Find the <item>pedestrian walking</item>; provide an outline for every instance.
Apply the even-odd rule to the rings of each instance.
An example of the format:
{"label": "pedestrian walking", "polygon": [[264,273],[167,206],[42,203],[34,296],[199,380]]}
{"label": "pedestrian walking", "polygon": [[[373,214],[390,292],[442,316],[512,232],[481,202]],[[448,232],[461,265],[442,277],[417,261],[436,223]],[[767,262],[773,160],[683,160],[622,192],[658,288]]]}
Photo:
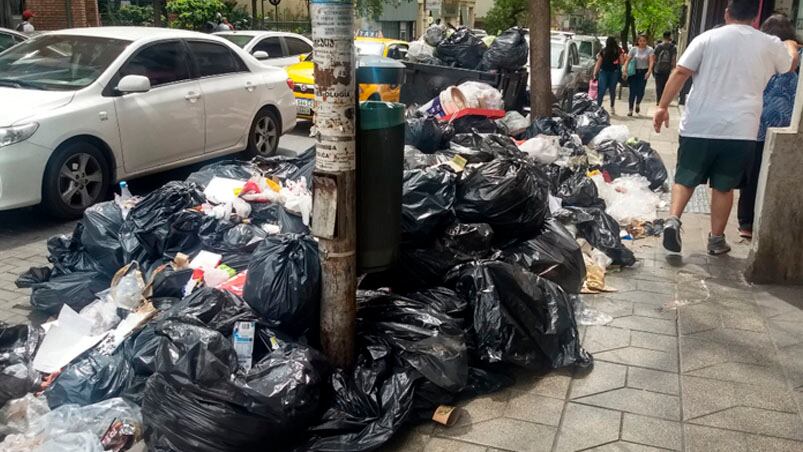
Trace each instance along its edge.
{"label": "pedestrian walking", "polygon": [[644,96],[647,81],[652,73],[655,59],[653,48],[648,46],[648,40],[646,35],[639,35],[636,47],[631,48],[625,61],[626,75],[629,86],[629,109],[628,116],[633,116],[634,106],[636,114],[640,113],[640,104]]}
{"label": "pedestrian walking", "polygon": [[676,64],[677,48],[672,41],[672,33],[668,31],[663,33],[663,41],[654,49],[655,56],[654,73],[657,99],[655,104],[659,103],[667,81]]}
{"label": "pedestrian walking", "polygon": [[30,33],[35,31],[35,28],[32,23],[32,19],[36,16],[30,9],[27,9],[22,12],[22,21],[16,28],[17,31],[24,33]]}
{"label": "pedestrian walking", "polygon": [[681,216],[697,185],[707,182],[711,185],[711,226],[707,248],[709,254],[718,255],[731,251],[724,234],[733,203],[733,190],[741,181],[745,166],[756,145],[762,108],[762,95],[772,75],[794,71],[799,61],[798,44],[791,40],[783,42],[776,36],[771,36],[753,28],[751,24],[758,14],[758,6],[754,0],[730,0],[725,13],[726,25],[703,33],[694,39],[682,55],[668,81],[659,106],[654,113],[654,128],[659,134],[663,126],[669,126],[669,104],[690,77],[694,80],[680,124],[680,141],[669,217],[666,221],[663,234],[663,247],[670,252],[677,253],[681,251]]}
{"label": "pedestrian walking", "polygon": [[[739,195],[737,215],[739,226],[739,233],[741,237],[751,239],[753,227],[755,203],[758,181],[763,155],[767,127],[786,127],[790,125],[793,112],[798,81],[798,74],[794,70],[786,73],[773,75],[764,90],[763,99],[763,105],[756,145],[747,165]],[[801,42],[796,33],[795,25],[789,18],[782,14],[775,14],[768,18],[761,26],[761,31],[767,34],[778,37],[781,41],[790,41]]]}
{"label": "pedestrian walking", "polygon": [[602,49],[598,55],[594,71],[594,77],[598,82],[598,89],[597,104],[601,106],[606,92],[609,92],[611,113],[613,116],[615,113],[615,92],[617,84],[621,77],[621,69],[624,58],[623,52],[614,37],[608,37],[606,41],[606,46]]}

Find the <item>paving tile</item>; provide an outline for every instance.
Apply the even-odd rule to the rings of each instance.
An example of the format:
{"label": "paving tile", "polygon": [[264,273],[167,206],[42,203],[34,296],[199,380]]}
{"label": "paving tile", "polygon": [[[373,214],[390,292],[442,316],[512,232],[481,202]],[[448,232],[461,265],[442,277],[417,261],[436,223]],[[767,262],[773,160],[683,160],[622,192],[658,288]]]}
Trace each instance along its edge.
{"label": "paving tile", "polygon": [[688,337],[680,337],[682,371],[687,372],[717,364],[729,362],[729,349],[727,345],[716,342],[701,340]]}
{"label": "paving tile", "polygon": [[622,388],[607,392],[576,399],[575,402],[606,408],[672,420],[680,420],[680,407],[678,397],[630,388]]}
{"label": "paving tile", "polygon": [[622,413],[614,411],[572,403],[568,403],[557,441],[556,452],[579,450],[611,442],[619,439],[619,433]]}
{"label": "paving tile", "polygon": [[630,345],[630,330],[626,329],[616,328],[609,326],[594,326],[588,328],[584,339],[583,346],[590,353],[595,354],[603,351],[626,347]]}
{"label": "paving tile", "polygon": [[705,303],[700,303],[702,304],[685,306],[679,309],[679,331],[681,335],[690,335],[699,332],[715,329],[722,326],[722,322],[721,317],[718,313],[709,311]]}
{"label": "paving tile", "polygon": [[703,331],[689,335],[689,337],[721,343],[729,345],[733,344],[748,347],[764,346],[770,348],[772,344],[771,338],[768,334],[728,328],[719,328],[705,331]]}
{"label": "paving tile", "polygon": [[644,389],[654,392],[658,392],[666,394],[675,395],[679,394],[679,386],[678,375],[674,373],[658,371],[654,370],[637,367],[628,367],[627,387],[638,389]]}
{"label": "paving tile", "polygon": [[628,413],[624,413],[621,438],[624,440],[633,442],[667,449],[678,450],[682,450],[682,437],[681,424],[677,422],[662,420]]}
{"label": "paving tile", "polygon": [[572,399],[624,387],[626,377],[627,367],[622,365],[604,362],[597,360],[594,365],[594,369],[589,373],[580,377],[575,377],[572,383],[570,396]]}
{"label": "paving tile", "polygon": [[642,280],[637,280],[637,290],[643,292],[658,293],[668,295],[674,295],[676,288],[674,282],[662,282]]}
{"label": "paving tile", "polygon": [[803,425],[798,414],[784,413],[755,408],[738,406],[690,420],[691,423],[715,427],[726,428],[745,432],[761,434],[796,440],[803,441]]}
{"label": "paving tile", "polygon": [[505,417],[557,427],[560,421],[565,401],[547,397],[512,391],[506,408],[504,412]]}
{"label": "paving tile", "polygon": [[686,449],[690,452],[748,452],[746,441],[746,434],[738,432],[700,426],[689,424],[684,425]]}
{"label": "paving tile", "polygon": [[670,320],[674,320],[678,313],[674,310],[666,310],[661,307],[654,306],[640,303],[634,303],[634,309],[633,314],[638,316]]}
{"label": "paving tile", "polygon": [[761,314],[756,313],[734,312],[722,312],[723,327],[756,332],[767,332],[766,321]]}
{"label": "paving tile", "polygon": [[614,442],[590,449],[586,449],[587,451],[602,452],[659,452],[663,449],[658,449],[653,447],[621,441]]}
{"label": "paving tile", "polygon": [[786,347],[781,350],[781,360],[782,364],[786,369],[787,373],[790,377],[790,381],[793,387],[797,388],[803,385],[803,344],[797,344],[795,345]]}
{"label": "paving tile", "polygon": [[623,292],[611,293],[604,295],[608,298],[617,301],[627,301],[640,304],[644,304],[657,307],[662,306],[675,300],[674,296],[666,294],[648,293],[635,291],[637,292]]}
{"label": "paving tile", "polygon": [[640,331],[631,331],[631,346],[653,350],[663,351],[673,353],[677,353],[678,348],[677,337],[673,336],[651,333]]}
{"label": "paving tile", "polygon": [[592,297],[584,297],[583,299],[590,308],[598,310],[615,318],[633,315],[634,306],[633,302],[617,300],[613,300],[609,298],[598,296],[594,296]]}
{"label": "paving tile", "polygon": [[788,346],[803,343],[803,323],[795,321],[790,321],[779,319],[770,319],[768,322],[769,333],[779,348],[787,347]]}
{"label": "paving tile", "polygon": [[803,442],[765,436],[753,435],[746,435],[746,445],[748,450],[753,451],[793,452],[798,452],[803,451]]}
{"label": "paving tile", "polygon": [[513,419],[501,418],[486,421],[467,426],[454,427],[442,432],[436,432],[437,437],[451,438],[466,442],[512,451],[532,452],[551,451],[556,428]]}
{"label": "paving tile", "polygon": [[546,374],[539,374],[523,369],[518,369],[515,374],[516,383],[511,389],[531,394],[538,395],[560,399],[565,399],[567,395],[571,381],[571,371],[567,369],[563,369],[558,371],[553,371]]}
{"label": "paving tile", "polygon": [[[432,438],[428,435],[423,435],[419,433],[414,429],[406,429],[393,436],[387,443],[383,445],[383,450],[386,450],[390,452],[422,452],[427,444]],[[475,446],[480,448],[483,450],[482,446]],[[147,450],[146,447],[143,451]],[[482,452],[478,450],[477,452]]]}
{"label": "paving tile", "polygon": [[620,276],[616,274],[607,274],[605,279],[606,285],[610,285],[610,287],[617,289],[618,292],[632,292],[637,290],[636,281],[630,278],[624,276]]}
{"label": "paving tile", "polygon": [[662,334],[672,335],[676,335],[676,329],[675,322],[670,320],[659,319],[637,316],[632,316],[614,319],[611,326],[639,331],[643,331]]}
{"label": "paving tile", "polygon": [[430,439],[423,448],[423,452],[484,452],[488,449],[485,446],[442,438],[435,437]]}
{"label": "paving tile", "polygon": [[633,347],[626,347],[626,348],[607,351],[594,354],[595,358],[600,361],[606,361],[621,364],[648,368],[658,370],[677,372],[678,366],[677,354],[666,352]]}
{"label": "paving tile", "polygon": [[507,390],[484,396],[477,397],[457,404],[463,410],[455,425],[451,427],[436,425],[434,429],[436,433],[462,426],[502,417],[508,402],[511,392]]}
{"label": "paving tile", "polygon": [[768,387],[786,387],[785,380],[780,370],[756,365],[740,363],[733,363],[729,362],[691,371],[686,373],[687,375],[707,378],[725,381],[729,381]]}

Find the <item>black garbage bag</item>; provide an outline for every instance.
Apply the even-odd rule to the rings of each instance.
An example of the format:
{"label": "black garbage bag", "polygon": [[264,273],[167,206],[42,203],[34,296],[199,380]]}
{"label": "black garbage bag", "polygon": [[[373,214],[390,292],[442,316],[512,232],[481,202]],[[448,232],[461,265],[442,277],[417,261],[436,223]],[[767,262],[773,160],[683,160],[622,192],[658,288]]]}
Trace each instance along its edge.
{"label": "black garbage bag", "polygon": [[470,223],[488,223],[493,229],[498,238],[517,237],[530,234],[540,228],[548,212],[548,182],[545,174],[533,164],[521,159],[499,159],[476,167],[470,167],[465,170],[462,178],[458,184],[457,197],[454,210],[461,222]]}
{"label": "black garbage bag", "polygon": [[15,281],[15,285],[19,288],[29,288],[38,283],[42,283],[48,281],[51,277],[53,270],[53,268],[44,266],[46,267],[31,267],[19,276]]}
{"label": "black garbage bag", "polygon": [[184,289],[192,276],[193,269],[187,268],[176,270],[169,264],[164,264],[153,271],[151,276],[152,284],[152,298],[183,298],[184,294]]}
{"label": "black garbage bag", "polygon": [[535,120],[525,132],[525,139],[533,138],[540,135],[560,136],[561,146],[564,142],[569,140],[574,128],[571,118],[554,116],[552,117],[546,117],[536,118]]}
{"label": "black garbage bag", "polygon": [[237,223],[226,220],[221,220],[210,217],[205,217],[199,231],[199,236],[204,250],[215,252],[222,255],[222,262],[238,271],[246,269],[251,261],[251,256],[262,241],[268,234],[260,227],[252,223]]}
{"label": "black garbage bag", "polygon": [[179,252],[189,256],[194,256],[203,248],[203,244],[199,235],[202,226],[208,217],[201,212],[193,210],[183,210],[172,215],[167,230],[161,245],[163,258],[167,260],[173,260]]}
{"label": "black garbage bag", "polygon": [[298,450],[338,452],[361,452],[374,450],[382,446],[412,418],[415,394],[415,383],[422,378],[419,373],[411,369],[395,367],[389,362],[389,349],[379,346],[360,354],[352,372],[337,371],[332,374],[329,384],[333,395],[333,403],[324,413],[319,423],[308,430],[309,440]]}
{"label": "black garbage bag", "polygon": [[112,277],[115,272],[125,264],[123,247],[118,236],[123,223],[122,211],[114,201],[95,204],[84,211],[82,222],[83,227],[80,239],[85,250],[97,264],[97,269]]}
{"label": "black garbage bag", "polygon": [[536,274],[558,284],[568,294],[579,294],[587,273],[581,248],[574,238],[561,223],[554,219],[550,219],[545,222],[544,230],[534,238],[511,246],[501,251],[499,255],[499,259]]}
{"label": "black garbage bag", "polygon": [[550,281],[506,263],[494,261],[487,261],[467,264],[459,268],[451,277],[458,294],[467,299],[473,308],[473,332],[480,360],[489,363],[504,362],[532,369],[555,369],[570,366],[589,366],[593,359],[581,346],[570,300],[559,286]]}
{"label": "black garbage bag", "polygon": [[430,46],[435,47],[442,41],[446,38],[446,29],[438,25],[432,25],[426,29],[423,38],[426,43]]}
{"label": "black garbage bag", "polygon": [[165,320],[156,331],[162,339],[156,357],[156,372],[148,379],[143,404],[144,437],[151,451],[228,451],[261,450],[269,443],[272,449],[281,450],[299,439],[300,433],[318,418],[322,390],[328,377],[329,367],[321,354],[306,346],[276,340],[272,351],[254,363],[249,371],[239,368],[236,354],[230,341],[222,334],[191,321]]}
{"label": "black garbage bag", "polygon": [[57,315],[65,303],[75,311],[79,311],[96,299],[96,294],[109,288],[112,279],[106,275],[96,272],[74,272],[68,274],[52,277],[48,281],[31,285],[32,291],[30,299],[31,305],[36,309],[52,315]]}
{"label": "black garbage bag", "polygon": [[143,268],[148,269],[154,263],[159,262],[163,259],[166,237],[171,233],[171,224],[175,220],[174,215],[186,209],[203,203],[205,199],[204,194],[196,186],[182,182],[171,181],[144,197],[137,205],[132,208],[122,226],[120,233],[120,239],[124,250],[126,262],[137,260]]}
{"label": "black garbage bag", "polygon": [[602,107],[598,105],[596,100],[592,99],[586,92],[579,92],[573,95],[571,113],[573,115],[581,115],[588,112],[592,112],[605,111]]}
{"label": "black garbage bag", "polygon": [[667,170],[658,152],[653,149],[648,142],[640,141],[635,144],[634,148],[643,159],[643,171],[642,175],[646,177],[650,182],[650,189],[655,190],[662,187],[667,180],[668,176]]}
{"label": "black garbage bag", "polygon": [[231,292],[205,287],[193,291],[190,295],[173,304],[164,314],[164,318],[180,317],[185,318],[192,318],[200,322],[209,328],[225,334],[230,333],[236,322],[257,320],[257,314],[238,296]]}
{"label": "black garbage bag", "polygon": [[433,166],[449,161],[450,157],[442,153],[427,154],[422,152],[415,147],[407,145],[404,150],[404,170],[424,169]]}
{"label": "black garbage bag", "polygon": [[446,153],[453,155],[459,155],[465,159],[469,164],[474,163],[478,163],[489,162],[497,158],[507,158],[522,157],[523,153],[518,148],[511,138],[507,136],[498,134],[483,134],[472,132],[473,133],[459,134],[455,135],[451,143],[450,148]]}
{"label": "black garbage bag", "polygon": [[127,338],[115,353],[122,355],[124,360],[130,365],[134,376],[121,394],[121,396],[142,406],[147,379],[156,371],[156,354],[162,338],[156,334],[158,320],[164,316],[157,314],[156,319],[150,322]]}
{"label": "black garbage bag", "polygon": [[253,222],[262,223],[269,223],[279,225],[281,233],[310,234],[309,227],[303,224],[301,216],[288,211],[284,206],[273,203],[255,203],[250,203],[252,210],[250,218]]}
{"label": "black garbage bag", "polygon": [[276,155],[269,157],[257,157],[252,161],[265,176],[278,178],[283,182],[287,180],[291,180],[295,181],[302,178],[306,179],[307,187],[312,188],[312,174],[315,163],[315,147],[312,147],[301,154],[296,156]]}
{"label": "black garbage bag", "polygon": [[485,133],[496,134],[500,132],[500,129],[494,120],[482,115],[465,115],[453,120],[450,122],[456,134],[471,133]]}
{"label": "black garbage bag", "polygon": [[608,173],[613,180],[623,175],[644,174],[644,161],[641,155],[633,148],[626,144],[620,143],[614,140],[606,140],[599,145],[596,150],[601,155],[603,160],[602,169]]}
{"label": "black garbage bag", "polygon": [[490,254],[494,237],[493,229],[488,224],[482,223],[467,224],[461,223],[454,223],[445,230],[443,234],[436,243],[436,247],[456,255],[458,260],[463,261],[485,258]]}
{"label": "black garbage bag", "polygon": [[555,196],[561,199],[562,205],[569,206],[594,207],[600,207],[605,208],[605,203],[599,196],[598,190],[596,185],[592,179],[588,177],[584,168],[580,168],[576,170],[551,165],[547,170],[551,177],[551,189]]}
{"label": "black garbage bag", "polygon": [[234,160],[227,160],[209,164],[202,167],[188,176],[186,180],[187,183],[193,183],[204,190],[214,177],[220,177],[239,180],[247,180],[256,174],[253,165],[249,162]]}
{"label": "black garbage bag", "polygon": [[502,70],[513,71],[521,68],[527,63],[529,52],[529,46],[525,36],[525,32],[519,27],[512,27],[497,36],[483,56],[481,68],[485,70]]}
{"label": "black garbage bag", "polygon": [[559,212],[558,217],[562,222],[576,225],[578,236],[584,238],[594,247],[602,251],[613,260],[613,265],[632,266],[636,261],[633,252],[623,245],[620,238],[620,225],[602,209],[597,207],[567,207]]}
{"label": "black garbage bag", "polygon": [[50,237],[47,241],[48,255],[48,260],[53,266],[53,272],[51,276],[55,276],[64,275],[75,272],[95,272],[99,271],[97,262],[87,253],[81,241],[84,227],[83,223],[79,221],[75,226],[72,235],[58,235]]}
{"label": "black garbage bag", "polygon": [[576,133],[581,138],[582,144],[587,145],[604,129],[610,125],[610,120],[609,116],[605,110],[601,109],[597,111],[588,111],[577,116],[576,123]]}
{"label": "black garbage bag", "polygon": [[32,368],[32,362],[41,339],[41,334],[37,328],[29,325],[10,325],[0,322],[0,407],[4,406],[7,401],[21,397],[28,393],[33,391],[40,381],[39,373]]}
{"label": "black garbage bag", "polygon": [[404,171],[403,180],[402,211],[401,222],[402,240],[406,242],[425,242],[433,240],[454,218],[452,208],[455,202],[457,175],[449,169],[441,167],[431,167],[419,170]]}
{"label": "black garbage bag", "polygon": [[482,61],[483,55],[486,51],[487,47],[483,41],[475,36],[468,28],[462,27],[437,44],[433,55],[442,60],[446,65],[469,69],[476,69]]}
{"label": "black garbage bag", "polygon": [[405,144],[413,146],[417,148],[422,152],[429,154],[439,150],[448,148],[448,144],[450,140],[454,135],[454,128],[448,123],[439,121],[432,117],[423,117],[419,118],[410,118],[405,121]]}
{"label": "black garbage bag", "polygon": [[109,356],[96,353],[91,353],[86,357],[68,365],[48,387],[44,393],[51,409],[70,403],[83,406],[95,403],[111,398],[120,396],[134,381],[134,371],[123,354],[117,353]]}
{"label": "black garbage bag", "polygon": [[321,272],[317,242],[310,236],[291,234],[280,234],[269,236],[260,243],[252,256],[243,292],[244,299],[270,325],[289,334],[304,334],[308,331],[318,328],[318,310],[321,286]]}

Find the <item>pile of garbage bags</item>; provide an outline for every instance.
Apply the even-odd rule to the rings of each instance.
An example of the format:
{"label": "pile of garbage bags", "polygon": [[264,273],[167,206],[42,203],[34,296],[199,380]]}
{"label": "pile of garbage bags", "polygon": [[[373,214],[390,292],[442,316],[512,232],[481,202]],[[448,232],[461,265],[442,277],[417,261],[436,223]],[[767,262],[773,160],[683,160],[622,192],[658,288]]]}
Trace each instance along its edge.
{"label": "pile of garbage bags", "polygon": [[[408,424],[441,419],[455,402],[510,386],[514,367],[540,371],[593,365],[593,358],[582,348],[576,320],[588,312],[577,297],[587,283],[587,247],[607,262],[629,267],[636,259],[623,243],[619,224],[608,213],[592,171],[629,178],[635,168],[659,176],[658,155],[645,143],[620,142],[591,150],[577,134],[583,115],[607,121],[605,112],[588,103],[585,110],[540,119],[527,128],[514,114],[466,130],[431,116],[414,114],[407,121],[399,258],[391,269],[361,277],[357,293],[355,366],[350,369],[334,368],[320,352],[319,304],[323,281],[317,242],[309,231],[314,150],[297,157],[258,158],[247,162],[228,161],[209,164],[182,181],[171,182],[141,198],[118,199],[89,208],[72,233],[48,240],[50,266],[30,269],[16,283],[32,289],[31,305],[53,317],[42,326],[0,325],[0,407],[0,450],[124,450],[143,440],[150,450],[240,451],[258,449],[268,441],[275,450],[367,451],[377,449]],[[470,36],[441,37],[427,32],[424,39],[455,43]],[[613,147],[632,146],[634,153],[613,155]],[[511,31],[498,46],[518,40]]]}
{"label": "pile of garbage bags", "polygon": [[427,29],[419,40],[411,42],[407,55],[407,60],[411,62],[447,66],[473,70],[501,72],[510,72],[520,70],[525,66],[528,60],[529,48],[526,38],[526,32],[519,27],[513,27],[505,31],[498,36],[488,45],[481,39],[473,34],[469,28],[463,27],[453,31],[439,25],[433,25]]}

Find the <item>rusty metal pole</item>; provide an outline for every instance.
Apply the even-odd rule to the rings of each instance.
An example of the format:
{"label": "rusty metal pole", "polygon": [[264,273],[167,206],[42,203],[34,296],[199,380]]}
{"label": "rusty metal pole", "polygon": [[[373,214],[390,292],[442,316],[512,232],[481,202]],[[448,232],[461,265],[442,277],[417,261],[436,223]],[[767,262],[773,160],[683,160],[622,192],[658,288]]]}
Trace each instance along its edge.
{"label": "rusty metal pole", "polygon": [[320,323],[322,348],[332,363],[342,368],[348,368],[353,364],[356,305],[356,162],[355,127],[356,117],[355,62],[353,24],[353,4],[347,0],[313,0],[311,6],[315,92],[315,115],[316,159],[313,187],[313,233],[318,238],[322,271],[321,318]]}

